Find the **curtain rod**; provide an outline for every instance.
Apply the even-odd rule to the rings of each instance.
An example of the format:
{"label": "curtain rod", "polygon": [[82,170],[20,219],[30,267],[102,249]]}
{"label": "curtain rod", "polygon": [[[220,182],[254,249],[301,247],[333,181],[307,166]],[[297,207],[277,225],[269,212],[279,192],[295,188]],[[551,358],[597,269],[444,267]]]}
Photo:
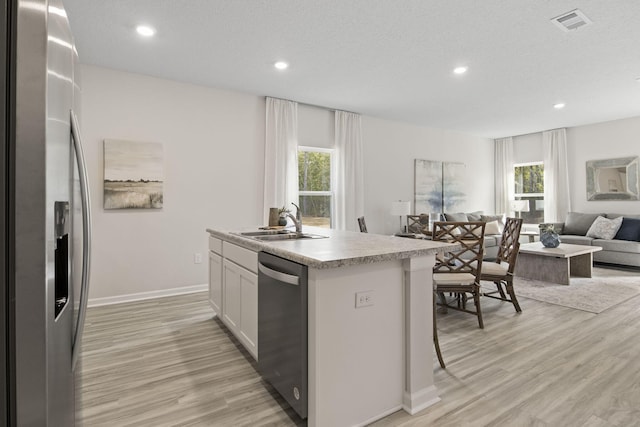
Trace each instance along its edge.
{"label": "curtain rod", "polygon": [[292,100],[283,98],[278,98],[270,96],[265,96],[265,98],[267,97],[277,99],[285,100],[290,102],[294,102],[300,105],[318,108],[333,112],[340,111],[359,115],[363,115],[361,113],[340,109],[329,107],[317,105],[309,103]]}
{"label": "curtain rod", "polygon": [[552,129],[544,130],[533,132],[515,135],[507,136],[505,137],[493,138],[494,140],[499,139],[510,137],[513,138],[520,137],[537,134],[542,134],[543,132],[547,132],[556,130],[567,129],[567,127],[559,127],[561,128],[556,128]]}

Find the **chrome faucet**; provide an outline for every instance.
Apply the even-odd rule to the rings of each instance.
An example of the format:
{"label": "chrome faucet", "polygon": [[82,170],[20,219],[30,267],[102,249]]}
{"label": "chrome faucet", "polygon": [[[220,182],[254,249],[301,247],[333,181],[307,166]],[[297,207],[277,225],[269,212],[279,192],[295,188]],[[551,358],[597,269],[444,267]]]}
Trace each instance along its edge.
{"label": "chrome faucet", "polygon": [[294,216],[289,212],[287,212],[287,216],[292,219],[293,223],[294,221],[296,233],[302,233],[302,221],[301,214],[299,206],[294,203],[290,203],[296,207],[296,215]]}

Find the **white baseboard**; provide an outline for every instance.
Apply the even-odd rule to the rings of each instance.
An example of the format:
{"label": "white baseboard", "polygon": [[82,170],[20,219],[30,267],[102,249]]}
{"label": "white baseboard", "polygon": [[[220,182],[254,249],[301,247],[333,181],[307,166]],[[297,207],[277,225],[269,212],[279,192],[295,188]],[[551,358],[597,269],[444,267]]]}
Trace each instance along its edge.
{"label": "white baseboard", "polygon": [[413,393],[406,391],[405,390],[404,395],[403,409],[411,415],[413,415],[434,404],[440,401],[435,385],[433,385]]}
{"label": "white baseboard", "polygon": [[122,295],[110,297],[94,298],[88,300],[88,307],[92,307],[131,302],[144,300],[192,293],[199,292],[203,292],[208,290],[208,284],[202,284],[200,285],[196,285],[169,289],[154,291]]}

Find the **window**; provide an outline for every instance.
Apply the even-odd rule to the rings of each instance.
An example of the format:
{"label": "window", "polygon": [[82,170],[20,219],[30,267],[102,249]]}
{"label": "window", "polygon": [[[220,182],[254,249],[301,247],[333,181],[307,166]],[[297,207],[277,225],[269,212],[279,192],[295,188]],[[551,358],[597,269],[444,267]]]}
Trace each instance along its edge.
{"label": "window", "polygon": [[526,201],[529,203],[519,204],[515,204],[516,216],[522,217],[525,223],[530,223],[535,224],[544,222],[544,171],[543,162],[534,162],[530,163],[514,164],[515,190],[515,197],[516,201]]}
{"label": "window", "polygon": [[332,174],[333,150],[298,146],[299,204],[302,216],[303,224],[307,225],[327,228],[331,228],[331,223],[333,203],[333,179]]}

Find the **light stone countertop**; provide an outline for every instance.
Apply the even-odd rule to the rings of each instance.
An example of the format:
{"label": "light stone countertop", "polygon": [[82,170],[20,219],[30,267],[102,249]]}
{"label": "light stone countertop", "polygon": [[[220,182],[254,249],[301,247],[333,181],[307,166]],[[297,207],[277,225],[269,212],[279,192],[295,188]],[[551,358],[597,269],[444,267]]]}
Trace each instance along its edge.
{"label": "light stone countertop", "polygon": [[208,233],[214,237],[254,251],[264,251],[316,269],[326,269],[352,265],[374,263],[390,260],[404,259],[441,252],[457,248],[458,244],[441,243],[428,240],[407,238],[367,233],[335,230],[303,226],[303,232],[307,233],[330,236],[322,239],[298,239],[279,241],[262,241],[234,234],[249,231],[257,231],[258,227],[233,230],[206,229]]}

